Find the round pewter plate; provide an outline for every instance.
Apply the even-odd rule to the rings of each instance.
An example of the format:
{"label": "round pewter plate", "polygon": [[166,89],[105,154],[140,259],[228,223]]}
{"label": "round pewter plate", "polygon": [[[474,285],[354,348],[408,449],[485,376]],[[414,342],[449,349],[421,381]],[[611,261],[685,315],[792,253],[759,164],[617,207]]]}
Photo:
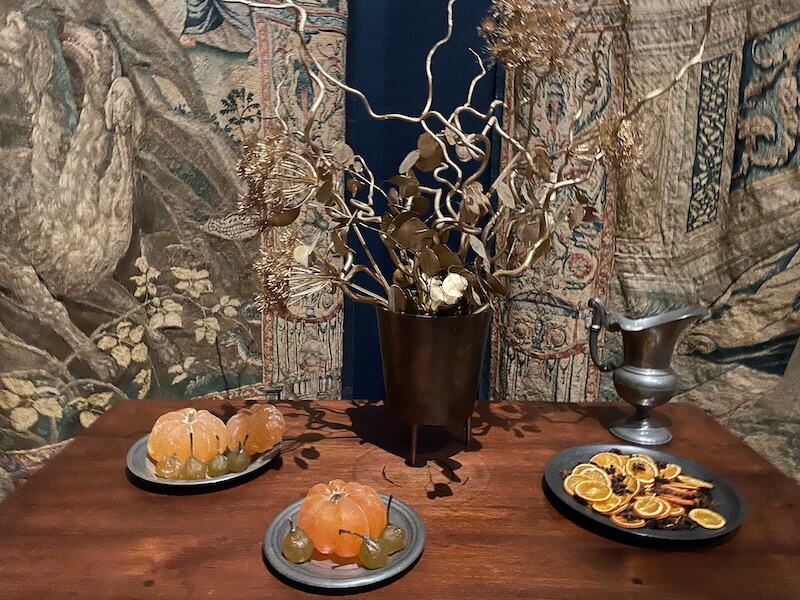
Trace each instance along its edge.
{"label": "round pewter plate", "polygon": [[224,475],[197,480],[175,480],[158,477],[155,473],[155,464],[148,458],[147,448],[148,434],[139,439],[129,450],[127,456],[127,466],[130,472],[138,478],[148,482],[166,486],[179,487],[196,487],[211,486],[243,477],[263,467],[280,454],[281,444],[277,444],[270,450],[254,457],[253,461],[244,471],[237,473],[228,473]]}
{"label": "round pewter plate", "polygon": [[[559,452],[547,463],[544,473],[545,483],[550,492],[570,510],[602,526],[615,530],[626,537],[655,540],[668,540],[678,542],[688,542],[708,540],[726,535],[739,527],[745,517],[745,509],[742,499],[733,487],[726,479],[700,464],[688,459],[650,448],[627,444],[602,443],[571,447]],[[654,460],[681,465],[682,473],[713,483],[715,487],[711,490],[712,508],[726,518],[726,525],[718,530],[705,529],[699,526],[689,530],[661,530],[644,527],[636,529],[627,529],[616,525],[606,516],[598,513],[588,506],[579,503],[563,489],[563,479],[560,473],[565,470],[571,471],[578,464],[587,462],[597,453],[611,451],[613,448],[625,454],[643,453],[650,456]]]}
{"label": "round pewter plate", "polygon": [[[355,563],[339,564],[327,559],[321,560],[313,559],[303,564],[294,564],[282,556],[282,542],[289,530],[289,519],[296,523],[302,500],[297,501],[280,512],[272,521],[265,534],[263,542],[263,552],[269,565],[286,578],[303,585],[319,588],[332,589],[356,588],[376,584],[392,578],[408,569],[421,556],[425,542],[425,530],[424,525],[418,514],[410,507],[395,497],[391,503],[390,522],[403,528],[406,533],[406,548],[388,557],[388,564],[381,569],[369,570]],[[388,501],[388,495],[380,494],[385,505]]]}

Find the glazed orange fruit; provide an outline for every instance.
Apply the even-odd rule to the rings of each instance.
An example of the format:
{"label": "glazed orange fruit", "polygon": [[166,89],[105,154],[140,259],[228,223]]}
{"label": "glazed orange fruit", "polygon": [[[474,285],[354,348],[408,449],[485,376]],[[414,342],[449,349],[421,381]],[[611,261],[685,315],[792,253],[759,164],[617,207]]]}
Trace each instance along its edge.
{"label": "glazed orange fruit", "polygon": [[341,557],[354,557],[358,555],[362,540],[357,536],[344,534],[340,535],[338,530],[343,529],[377,538],[387,525],[386,509],[380,497],[372,487],[354,482],[347,483],[338,479],[325,484],[321,483],[311,488],[302,503],[297,523],[309,536],[317,550],[324,554],[335,554]]}
{"label": "glazed orange fruit", "polygon": [[270,404],[256,404],[248,408],[241,409],[227,421],[227,442],[229,449],[236,451],[242,446],[248,454],[252,455],[264,452],[272,447],[281,440],[286,427],[284,417],[278,409]]}
{"label": "glazed orange fruit", "polygon": [[196,410],[192,408],[185,408],[164,414],[158,418],[150,433],[148,441],[148,454],[156,462],[174,455],[184,464],[191,454],[205,464],[219,451],[224,451],[227,443],[227,432],[224,422],[206,410]]}

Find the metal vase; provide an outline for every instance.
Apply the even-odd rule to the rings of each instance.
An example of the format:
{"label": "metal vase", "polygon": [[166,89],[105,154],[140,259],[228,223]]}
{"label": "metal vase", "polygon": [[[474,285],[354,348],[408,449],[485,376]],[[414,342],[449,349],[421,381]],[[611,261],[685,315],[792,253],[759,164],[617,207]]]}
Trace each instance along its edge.
{"label": "metal vase", "polygon": [[419,425],[444,425],[457,422],[465,422],[465,442],[469,444],[471,418],[478,391],[479,381],[491,318],[490,311],[468,315],[435,317],[392,312],[376,306],[386,397],[385,404],[390,412],[411,425],[411,464],[417,466],[417,434]]}

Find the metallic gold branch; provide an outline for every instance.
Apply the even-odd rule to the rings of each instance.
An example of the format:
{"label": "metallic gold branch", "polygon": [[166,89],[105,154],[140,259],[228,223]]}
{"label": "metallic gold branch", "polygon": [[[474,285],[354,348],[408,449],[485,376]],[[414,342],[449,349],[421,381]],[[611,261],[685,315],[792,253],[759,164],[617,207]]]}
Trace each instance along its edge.
{"label": "metallic gold branch", "polygon": [[[445,33],[428,51],[424,65],[427,93],[419,114],[379,113],[364,93],[335,77],[309,48],[308,13],[296,0],[270,3],[252,0],[225,0],[257,11],[286,10],[293,12],[301,62],[314,88],[314,99],[304,126],[294,131],[280,114],[286,77],[278,84],[275,109],[279,128],[268,129],[265,141],[248,141],[238,170],[248,188],[239,206],[264,229],[290,225],[310,205],[329,219],[330,228],[309,244],[299,243],[295,234],[285,234],[275,248],[265,250],[257,266],[264,287],[262,307],[278,311],[335,287],[354,300],[412,313],[449,314],[484,311],[507,290],[502,280],[519,275],[547,254],[552,237],[566,222],[571,229],[592,218],[589,198],[579,187],[593,180],[599,167],[612,167],[609,177],[629,166],[640,152],[641,139],[632,121],[647,103],[672,88],[702,58],[711,22],[711,5],[707,10],[703,36],[698,50],[677,72],[666,86],[645,94],[628,112],[614,113],[595,120],[579,135],[574,132],[600,79],[600,60],[607,34],[619,28],[618,22],[600,29],[591,48],[582,30],[597,0],[581,13],[574,12],[567,0],[496,0],[482,28],[490,56],[505,66],[518,94],[525,94],[515,112],[522,125],[504,128],[500,119],[501,98],[480,107],[475,105],[476,88],[489,72],[483,56],[471,50],[479,68],[468,85],[464,101],[447,116],[434,109],[433,62],[438,51],[453,37],[455,0],[447,0]],[[378,121],[396,120],[417,125],[421,129],[416,148],[411,149],[387,183],[378,185],[365,159],[339,140],[329,148],[312,137],[312,128],[331,90],[358,98],[369,116]],[[568,141],[554,153],[532,145],[534,112],[543,82],[555,75],[573,77],[582,55],[591,62],[591,78],[569,123]],[[485,190],[481,182],[490,164],[495,136],[511,150],[508,161]],[[384,274],[365,237],[367,232],[381,239],[395,267],[393,274]],[[367,260],[358,264],[351,240],[360,245]],[[464,114],[480,124],[470,131],[461,120]],[[377,209],[376,194],[386,199],[387,210]],[[523,86],[526,74],[532,76],[528,89]],[[358,274],[366,277],[365,283],[353,281]]]}

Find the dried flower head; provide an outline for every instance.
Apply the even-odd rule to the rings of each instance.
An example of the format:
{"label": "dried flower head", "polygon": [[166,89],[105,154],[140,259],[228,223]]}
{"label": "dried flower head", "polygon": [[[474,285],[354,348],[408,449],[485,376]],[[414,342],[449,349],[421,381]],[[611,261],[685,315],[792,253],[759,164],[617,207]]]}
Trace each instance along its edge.
{"label": "dried flower head", "polygon": [[487,48],[490,54],[507,68],[523,67],[538,72],[549,70],[557,71],[564,68],[565,48],[571,35],[570,26],[575,14],[568,5],[567,0],[560,0],[556,2],[544,2],[540,0],[494,0],[492,14],[485,18],[481,24],[480,30],[487,42]]}
{"label": "dried flower head", "polygon": [[598,124],[598,144],[603,153],[606,164],[622,173],[631,170],[641,161],[643,153],[643,135],[642,126],[639,120],[635,122],[619,113],[615,113],[602,119]]}
{"label": "dried flower head", "polygon": [[295,234],[282,235],[274,247],[262,247],[260,259],[254,264],[254,268],[261,281],[261,292],[256,299],[258,307],[262,311],[274,313],[280,315],[286,314],[290,295],[289,275],[293,264],[292,252],[294,245]]}
{"label": "dried flower head", "polygon": [[275,224],[276,218],[287,211],[293,210],[302,205],[315,191],[318,181],[316,170],[306,159],[292,150],[289,137],[279,129],[270,129],[261,140],[253,136],[244,142],[240,159],[237,168],[238,174],[247,187],[246,193],[239,200],[239,212],[249,216],[263,230]]}

